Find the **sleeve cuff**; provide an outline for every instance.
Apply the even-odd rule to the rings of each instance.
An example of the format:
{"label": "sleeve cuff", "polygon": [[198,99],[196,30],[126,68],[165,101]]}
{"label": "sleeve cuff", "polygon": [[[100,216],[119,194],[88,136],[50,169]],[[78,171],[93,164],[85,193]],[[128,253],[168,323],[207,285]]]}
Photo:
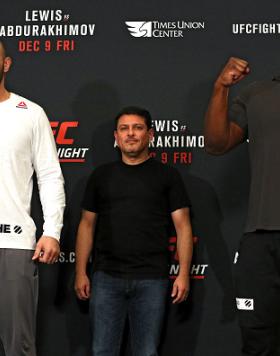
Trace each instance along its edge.
{"label": "sleeve cuff", "polygon": [[53,238],[59,242],[60,242],[60,234],[56,232],[49,230],[44,230],[43,233],[42,237],[43,236],[49,237]]}

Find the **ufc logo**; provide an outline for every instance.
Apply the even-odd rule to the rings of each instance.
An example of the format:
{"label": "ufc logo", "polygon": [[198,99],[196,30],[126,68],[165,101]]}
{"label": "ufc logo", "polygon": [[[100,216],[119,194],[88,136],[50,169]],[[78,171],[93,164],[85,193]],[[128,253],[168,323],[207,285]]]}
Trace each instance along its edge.
{"label": "ufc logo", "polygon": [[66,137],[67,133],[70,128],[74,128],[78,127],[78,121],[66,121],[61,123],[57,121],[51,121],[50,123],[55,139],[57,144],[62,145],[70,145],[74,143],[74,139],[69,137]]}

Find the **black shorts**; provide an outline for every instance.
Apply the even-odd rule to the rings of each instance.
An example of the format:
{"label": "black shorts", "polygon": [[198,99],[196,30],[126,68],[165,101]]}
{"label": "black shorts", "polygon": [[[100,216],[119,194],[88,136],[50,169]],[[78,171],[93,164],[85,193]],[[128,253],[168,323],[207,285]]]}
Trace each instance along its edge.
{"label": "black shorts", "polygon": [[244,327],[272,327],[280,324],[280,231],[261,231],[246,233],[241,240],[235,267],[236,283],[236,300],[239,317],[240,325]]}

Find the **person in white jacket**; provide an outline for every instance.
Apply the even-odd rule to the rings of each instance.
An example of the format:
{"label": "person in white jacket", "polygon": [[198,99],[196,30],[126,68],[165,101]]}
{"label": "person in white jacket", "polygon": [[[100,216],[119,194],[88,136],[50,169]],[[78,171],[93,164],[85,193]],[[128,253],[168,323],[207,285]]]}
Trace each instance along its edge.
{"label": "person in white jacket", "polygon": [[[36,328],[36,318],[38,291],[38,262],[50,264],[56,261],[60,252],[59,241],[62,225],[65,202],[64,189],[64,182],[59,163],[52,131],[47,117],[42,108],[36,104],[20,96],[8,91],[5,86],[5,78],[11,66],[12,60],[6,53],[5,45],[1,39],[0,44],[0,120],[1,124],[0,137],[0,281],[1,285],[0,302],[0,340],[6,356],[36,356],[35,338]],[[36,243],[35,237],[36,227],[30,215],[30,210],[34,170],[37,178],[44,219],[43,234]]]}

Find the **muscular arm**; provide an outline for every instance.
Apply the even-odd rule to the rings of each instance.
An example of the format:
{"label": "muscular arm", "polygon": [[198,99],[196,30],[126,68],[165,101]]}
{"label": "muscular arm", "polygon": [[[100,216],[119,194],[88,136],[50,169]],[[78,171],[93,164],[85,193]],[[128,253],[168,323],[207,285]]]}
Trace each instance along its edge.
{"label": "muscular arm", "polygon": [[179,261],[179,273],[173,285],[172,293],[172,297],[174,297],[173,303],[179,303],[185,300],[188,294],[189,290],[189,280],[191,260],[192,259],[193,245],[192,231],[191,226],[189,212],[189,208],[183,208],[175,211],[171,214],[174,225],[176,230],[177,238],[177,250]]}
{"label": "muscular arm", "polygon": [[218,77],[215,83],[212,96],[208,108],[205,118],[205,127],[204,131],[205,137],[205,147],[208,152],[214,154],[223,154],[243,141],[244,137],[244,130],[234,123],[228,120],[228,101],[229,87],[243,79],[249,72],[248,62],[237,58],[230,58],[228,62]]}
{"label": "muscular arm", "polygon": [[96,222],[97,214],[83,209],[81,221],[79,225],[76,243],[76,266],[75,289],[76,293],[79,299],[85,300],[89,298],[90,294],[90,284],[89,279],[86,272],[87,262],[88,262],[93,245],[93,239],[94,230]]}

